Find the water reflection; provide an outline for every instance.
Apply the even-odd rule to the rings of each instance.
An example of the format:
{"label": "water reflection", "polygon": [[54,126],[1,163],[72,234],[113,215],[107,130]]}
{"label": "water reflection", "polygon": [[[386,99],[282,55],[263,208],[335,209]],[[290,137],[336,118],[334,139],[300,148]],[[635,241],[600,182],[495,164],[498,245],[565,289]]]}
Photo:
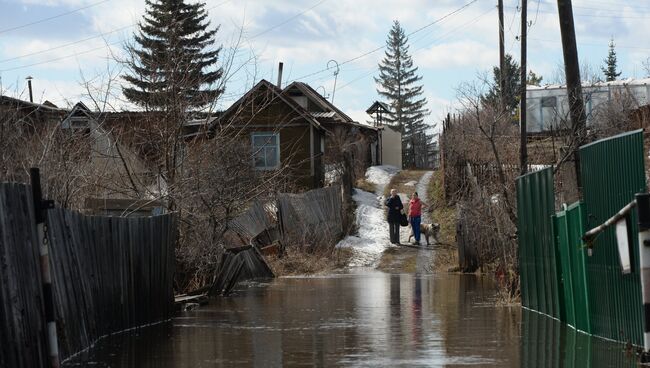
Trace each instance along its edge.
{"label": "water reflection", "polygon": [[[64,366],[129,367],[159,367],[164,368],[207,367],[434,367],[442,366],[513,367],[559,366],[582,367],[597,365],[574,365],[585,356],[580,350],[586,347],[577,336],[573,341],[559,325],[548,324],[549,319],[525,311],[522,317],[520,308],[494,307],[494,288],[489,281],[473,276],[444,275],[432,276],[389,274],[370,271],[362,274],[280,279],[267,284],[255,284],[239,291],[233,297],[216,299],[209,306],[183,314],[169,323],[144,329],[132,334],[109,337],[90,350],[73,359]],[[587,355],[593,359],[604,347],[592,342]]]}
{"label": "water reflection", "polygon": [[522,367],[560,367],[583,368],[618,367],[637,367],[637,359],[626,352],[623,344],[614,343],[598,338],[594,338],[579,332],[555,320],[531,311],[526,310],[522,311]]}

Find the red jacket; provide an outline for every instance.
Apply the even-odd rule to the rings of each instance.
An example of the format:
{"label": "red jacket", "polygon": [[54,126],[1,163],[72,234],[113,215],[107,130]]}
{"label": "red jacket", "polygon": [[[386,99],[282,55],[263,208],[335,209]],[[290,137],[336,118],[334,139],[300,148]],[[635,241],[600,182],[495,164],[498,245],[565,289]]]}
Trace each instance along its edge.
{"label": "red jacket", "polygon": [[419,198],[415,199],[411,199],[409,202],[409,214],[408,212],[409,217],[412,217],[421,216],[422,203]]}

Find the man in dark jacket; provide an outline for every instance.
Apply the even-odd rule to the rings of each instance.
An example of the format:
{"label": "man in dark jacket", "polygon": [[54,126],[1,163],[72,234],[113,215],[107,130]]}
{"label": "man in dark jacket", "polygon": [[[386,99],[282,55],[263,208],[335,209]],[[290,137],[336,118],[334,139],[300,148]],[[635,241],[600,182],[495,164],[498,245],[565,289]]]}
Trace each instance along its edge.
{"label": "man in dark jacket", "polygon": [[404,207],[403,206],[401,199],[397,193],[396,189],[391,189],[390,193],[390,197],[385,201],[385,204],[388,208],[387,220],[389,224],[389,228],[390,238],[391,244],[399,244],[400,240],[399,234],[401,213]]}

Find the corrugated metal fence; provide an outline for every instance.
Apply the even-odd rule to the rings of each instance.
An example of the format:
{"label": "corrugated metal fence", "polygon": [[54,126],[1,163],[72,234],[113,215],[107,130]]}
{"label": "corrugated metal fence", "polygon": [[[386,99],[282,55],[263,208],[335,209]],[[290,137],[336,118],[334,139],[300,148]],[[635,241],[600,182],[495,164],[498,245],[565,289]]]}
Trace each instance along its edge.
{"label": "corrugated metal fence", "polygon": [[560,304],[558,289],[558,259],[557,250],[554,244],[551,217],[554,213],[553,171],[550,168],[528,174],[517,179],[517,188],[519,248],[522,300],[523,305],[527,307],[560,319]]}
{"label": "corrugated metal fence", "polygon": [[[615,236],[615,230],[611,228],[599,235],[595,242],[593,256],[588,258],[586,263],[592,333],[615,340],[630,342],[637,345],[642,345],[643,320],[639,268],[639,258],[637,236],[636,211],[632,211],[632,221],[630,221],[633,272],[622,276]],[[583,184],[584,212],[585,230],[598,226],[634,199],[635,193],[646,192],[642,130],[624,134],[587,145],[580,149],[581,167],[581,176]]]}
{"label": "corrugated metal fence", "polygon": [[642,345],[643,320],[640,285],[638,248],[636,242],[636,219],[629,220],[630,237],[634,251],[632,255],[633,273],[622,275],[618,254],[614,230],[610,229],[599,236],[594,245],[593,256],[589,257],[581,239],[587,230],[601,224],[634,199],[634,194],[646,191],[642,131],[635,131],[606,139],[581,147],[580,152],[583,193],[583,202],[571,204],[555,214],[553,179],[551,168],[517,178],[521,288],[523,306],[561,320],[581,331],[614,340]]}
{"label": "corrugated metal fence", "polygon": [[[86,216],[67,210],[56,209],[48,211],[48,236],[50,251],[56,320],[61,359],[90,346],[103,336],[123,330],[170,318],[173,311],[174,248],[176,240],[176,215],[168,215],[153,217],[126,218]],[[0,367],[42,367],[45,352],[43,302],[40,273],[38,263],[38,247],[30,187],[16,184],[0,184],[0,314]]]}

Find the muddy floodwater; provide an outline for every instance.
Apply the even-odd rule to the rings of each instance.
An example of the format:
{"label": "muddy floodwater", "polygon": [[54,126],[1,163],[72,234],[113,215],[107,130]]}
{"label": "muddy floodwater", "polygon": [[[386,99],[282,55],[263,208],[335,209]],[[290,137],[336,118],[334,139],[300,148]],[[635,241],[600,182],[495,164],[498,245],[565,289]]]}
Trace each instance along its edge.
{"label": "muddy floodwater", "polygon": [[154,367],[158,368],[231,367],[581,367],[635,367],[636,359],[625,351],[625,346],[585,336],[563,326],[558,322],[520,308],[496,306],[494,287],[489,280],[472,275],[432,275],[394,274],[361,270],[357,273],[319,277],[280,278],[269,282],[244,285],[232,297],[213,299],[209,305],[182,314],[170,322],[103,339],[96,346],[68,361],[64,367]]}

